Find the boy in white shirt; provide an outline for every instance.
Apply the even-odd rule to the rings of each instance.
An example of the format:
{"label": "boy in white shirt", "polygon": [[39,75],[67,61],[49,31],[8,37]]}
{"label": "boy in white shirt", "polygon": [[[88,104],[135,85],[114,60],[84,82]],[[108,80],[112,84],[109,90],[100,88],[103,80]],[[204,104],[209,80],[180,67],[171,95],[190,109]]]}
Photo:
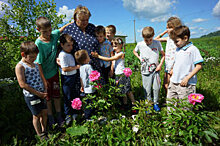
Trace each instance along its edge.
{"label": "boy in white shirt", "polygon": [[[189,41],[190,35],[190,31],[188,27],[186,26],[181,26],[176,28],[171,32],[170,36],[176,45],[178,47],[176,51],[174,64],[173,69],[171,72],[172,75],[170,79],[170,84],[168,88],[168,92],[167,99],[177,98],[182,99],[186,99],[190,93],[195,93],[197,80],[196,74],[197,74],[200,69],[201,71],[203,59],[197,47],[196,47],[190,42]],[[168,103],[170,102],[169,100]]]}
{"label": "boy in white shirt", "polygon": [[[133,51],[134,55],[140,60],[141,64],[141,70],[143,86],[145,94],[145,95],[150,102],[151,100],[151,87],[153,84],[154,104],[154,110],[156,111],[160,111],[160,109],[158,105],[159,94],[160,86],[160,79],[159,72],[161,69],[165,58],[165,54],[162,47],[160,42],[155,40],[153,40],[154,34],[154,29],[151,27],[144,27],[142,31],[142,35],[144,39],[144,41],[138,43],[134,50]],[[163,54],[160,62],[159,64],[159,53]],[[138,53],[138,52],[140,52],[140,57]]]}

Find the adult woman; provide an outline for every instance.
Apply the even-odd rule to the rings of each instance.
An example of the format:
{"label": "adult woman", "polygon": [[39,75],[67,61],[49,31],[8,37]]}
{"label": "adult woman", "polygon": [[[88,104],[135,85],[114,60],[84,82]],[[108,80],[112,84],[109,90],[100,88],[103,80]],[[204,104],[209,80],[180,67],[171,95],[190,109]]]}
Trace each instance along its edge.
{"label": "adult woman", "polygon": [[[73,17],[75,22],[66,27],[63,33],[68,34],[75,40],[73,52],[72,51],[73,54],[77,51],[81,49],[83,49],[87,50],[89,55],[92,53],[90,52],[99,52],[98,46],[99,44],[95,36],[95,27],[93,24],[89,23],[89,19],[91,16],[91,14],[87,7],[83,6],[79,6],[75,9]],[[100,73],[101,71],[99,60],[90,56],[91,60],[90,63],[94,70],[98,70]],[[79,93],[80,85],[79,77],[76,82],[76,92]]]}

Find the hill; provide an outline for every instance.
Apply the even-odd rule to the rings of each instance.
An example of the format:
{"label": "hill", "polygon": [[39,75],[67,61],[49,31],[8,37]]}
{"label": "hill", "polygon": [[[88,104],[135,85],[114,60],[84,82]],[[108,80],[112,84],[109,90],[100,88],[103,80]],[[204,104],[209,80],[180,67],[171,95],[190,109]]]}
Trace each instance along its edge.
{"label": "hill", "polygon": [[201,38],[206,37],[207,37],[220,36],[220,30],[218,31],[209,33],[209,34],[201,36]]}

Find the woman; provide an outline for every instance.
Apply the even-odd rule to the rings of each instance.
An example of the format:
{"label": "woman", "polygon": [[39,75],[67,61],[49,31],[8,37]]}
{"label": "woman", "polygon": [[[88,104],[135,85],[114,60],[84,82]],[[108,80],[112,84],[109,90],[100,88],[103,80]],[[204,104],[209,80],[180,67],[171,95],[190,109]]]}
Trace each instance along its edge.
{"label": "woman", "polygon": [[[87,7],[83,6],[79,6],[75,9],[73,17],[75,22],[66,27],[63,33],[68,34],[75,40],[74,47],[72,54],[81,49],[83,49],[87,50],[89,55],[92,53],[90,52],[95,52],[95,51],[99,53],[99,49],[98,48],[99,44],[95,36],[95,25],[89,23],[89,19],[91,16],[91,14]],[[97,71],[101,72],[101,69],[99,61],[97,58],[92,58],[94,57],[90,56],[91,60],[90,63],[94,70],[99,70]],[[74,89],[77,97],[79,95],[80,85],[80,78],[78,78],[76,82],[76,88]]]}

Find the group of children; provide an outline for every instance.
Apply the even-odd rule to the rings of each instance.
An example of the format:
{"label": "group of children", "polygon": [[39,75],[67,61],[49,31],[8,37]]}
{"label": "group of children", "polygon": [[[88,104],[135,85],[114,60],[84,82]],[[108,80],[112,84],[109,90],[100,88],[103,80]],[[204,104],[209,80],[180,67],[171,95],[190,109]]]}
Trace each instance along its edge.
{"label": "group of children", "polygon": [[[85,50],[80,50],[75,52],[75,54],[71,54],[75,42],[72,37],[67,34],[60,34],[68,24],[57,30],[52,31],[50,21],[45,17],[40,17],[36,20],[37,29],[40,33],[40,37],[34,42],[22,42],[20,49],[22,58],[15,68],[17,78],[20,86],[23,90],[25,100],[33,115],[33,124],[36,132],[41,138],[46,138],[46,131],[47,117],[50,126],[55,123],[52,111],[51,99],[53,98],[56,112],[56,118],[59,125],[62,125],[64,121],[61,112],[59,80],[58,66],[60,66],[61,81],[64,98],[64,106],[65,120],[67,125],[77,116],[76,112],[71,108],[71,100],[76,97],[72,89],[74,86],[77,70],[79,69],[81,82],[81,92],[88,94],[95,94],[95,90],[90,83],[89,75],[93,70],[92,66],[89,64],[90,60],[89,53]],[[143,41],[138,43],[133,51],[134,55],[141,61],[141,67],[142,81],[145,95],[148,100],[152,102],[151,95],[151,87],[153,90],[154,111],[160,111],[159,102],[158,104],[160,85],[160,78],[159,74],[165,59],[165,69],[164,86],[167,92],[167,99],[176,98],[185,98],[191,93],[195,93],[196,77],[196,73],[201,69],[203,60],[198,49],[189,41],[190,33],[188,26],[183,26],[179,18],[175,17],[171,17],[167,22],[167,30],[154,39],[154,29],[151,27],[145,27],[142,31]],[[116,31],[115,26],[110,25],[105,28],[102,26],[96,26],[95,34],[100,45],[99,52],[92,52],[91,55],[99,59],[102,71],[102,77],[107,84],[109,77],[113,76],[114,71],[116,83],[120,85],[120,92],[126,95],[123,99],[123,104],[127,106],[127,97],[129,97],[133,105],[135,105],[135,100],[131,90],[130,78],[125,76],[123,72],[125,65],[124,61],[125,55],[124,49],[124,44],[121,38],[114,38]],[[85,109],[84,115],[87,120],[91,115],[91,109]],[[166,54],[163,50],[160,41],[167,41]],[[60,45],[62,49],[58,55],[58,41],[60,41]],[[162,38],[167,32],[168,38]],[[161,52],[162,56],[159,63],[159,55]]]}

